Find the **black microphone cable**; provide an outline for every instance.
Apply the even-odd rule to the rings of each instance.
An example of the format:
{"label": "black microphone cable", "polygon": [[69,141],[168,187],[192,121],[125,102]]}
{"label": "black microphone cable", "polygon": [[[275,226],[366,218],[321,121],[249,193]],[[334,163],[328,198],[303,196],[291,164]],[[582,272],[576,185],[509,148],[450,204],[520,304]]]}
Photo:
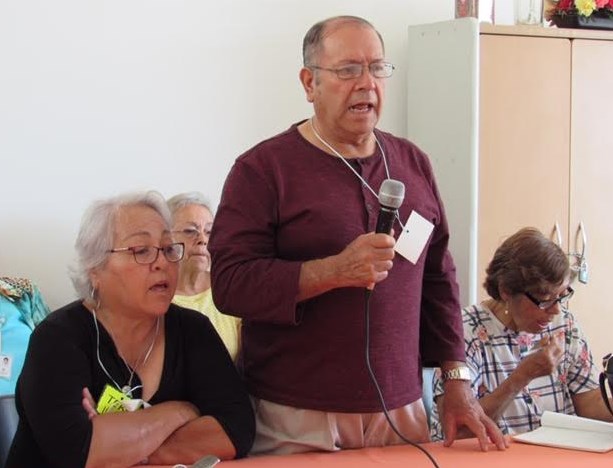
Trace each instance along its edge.
{"label": "black microphone cable", "polygon": [[430,460],[434,467],[440,468],[437,462],[430,452],[418,444],[405,437],[397,428],[391,419],[381,390],[375,375],[372,369],[370,361],[370,340],[369,311],[369,306],[372,290],[366,288],[365,293],[365,357],[367,369],[372,382],[377,392],[385,416],[390,426],[400,439],[423,452]]}

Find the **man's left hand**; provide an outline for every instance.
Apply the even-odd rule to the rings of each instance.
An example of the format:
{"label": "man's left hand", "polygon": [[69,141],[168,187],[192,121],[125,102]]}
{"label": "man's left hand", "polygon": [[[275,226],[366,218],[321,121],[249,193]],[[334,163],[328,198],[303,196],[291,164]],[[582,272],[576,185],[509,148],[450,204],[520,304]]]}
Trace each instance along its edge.
{"label": "man's left hand", "polygon": [[445,436],[444,445],[448,447],[452,445],[457,436],[461,436],[465,428],[477,437],[482,451],[487,451],[489,442],[493,442],[500,451],[508,448],[508,442],[496,424],[485,413],[472,392],[468,381],[457,381],[449,381],[445,383],[445,390],[444,399],[439,407],[441,411],[441,419]]}

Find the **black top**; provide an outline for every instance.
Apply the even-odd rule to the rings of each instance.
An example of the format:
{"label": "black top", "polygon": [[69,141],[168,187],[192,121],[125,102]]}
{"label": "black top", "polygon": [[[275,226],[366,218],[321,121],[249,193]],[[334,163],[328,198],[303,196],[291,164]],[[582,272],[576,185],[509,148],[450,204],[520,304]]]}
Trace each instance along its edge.
{"label": "black top", "polygon": [[[24,367],[17,384],[16,400],[20,421],[5,468],[68,468],[85,466],[92,436],[93,426],[82,406],[82,387],[88,387],[97,402],[106,383],[115,386],[102,369],[96,354],[96,332],[92,314],[79,302],[74,302],[51,314],[36,328],[31,337]],[[233,443],[239,457],[246,455],[253,442],[255,429],[254,416],[247,392],[225,347],[206,316],[194,311],[171,304],[165,317],[165,356],[159,388],[149,402],[153,405],[167,401],[188,401],[195,405],[202,415],[211,415],[220,423]],[[129,373],[110,336],[100,322],[100,359],[112,378],[121,386],[128,384]],[[140,381],[135,373],[132,385],[139,385]],[[136,390],[132,397],[140,398],[140,390]]]}

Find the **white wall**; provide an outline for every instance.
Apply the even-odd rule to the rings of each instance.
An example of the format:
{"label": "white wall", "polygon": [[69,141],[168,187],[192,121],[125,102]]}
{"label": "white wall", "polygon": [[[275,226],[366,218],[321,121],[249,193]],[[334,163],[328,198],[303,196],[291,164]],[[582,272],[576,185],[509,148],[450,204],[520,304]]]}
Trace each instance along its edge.
{"label": "white wall", "polygon": [[247,148],[312,114],[297,77],[301,62],[301,43],[304,33],[316,21],[336,14],[355,14],[371,20],[386,39],[388,59],[397,65],[397,73],[389,80],[386,112],[379,126],[403,137],[406,133],[406,65],[407,25],[453,18],[454,0],[191,0],[0,0],[0,275],[26,276],[37,282],[52,310],[75,298],[66,269],[73,259],[73,245],[82,212],[93,199],[129,190],[155,188],[167,196],[186,190],[202,190],[216,205],[226,175],[234,159]]}

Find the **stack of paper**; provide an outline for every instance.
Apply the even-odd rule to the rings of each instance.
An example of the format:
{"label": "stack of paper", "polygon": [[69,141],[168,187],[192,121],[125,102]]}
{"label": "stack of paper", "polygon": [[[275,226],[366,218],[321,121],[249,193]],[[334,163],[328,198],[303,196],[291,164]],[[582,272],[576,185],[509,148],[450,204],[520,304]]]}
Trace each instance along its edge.
{"label": "stack of paper", "polygon": [[513,436],[514,440],[527,443],[570,449],[597,452],[607,452],[613,449],[613,424],[601,421],[558,413],[545,411],[541,419],[541,427],[533,431]]}

